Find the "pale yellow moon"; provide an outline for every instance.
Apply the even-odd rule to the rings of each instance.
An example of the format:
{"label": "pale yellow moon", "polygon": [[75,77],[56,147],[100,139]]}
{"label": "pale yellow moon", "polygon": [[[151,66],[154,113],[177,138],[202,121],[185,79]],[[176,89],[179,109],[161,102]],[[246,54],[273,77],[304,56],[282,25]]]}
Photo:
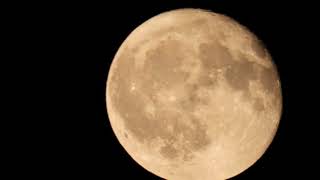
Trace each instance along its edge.
{"label": "pale yellow moon", "polygon": [[254,34],[246,28],[230,18],[220,14],[198,9],[180,9],[163,13],[148,20],[134,30],[122,44],[115,56],[108,75],[106,97],[108,114],[113,131],[121,144],[130,156],[139,164],[147,170],[162,178],[176,180],[199,180],[226,179],[234,176],[242,172],[255,163],[262,155],[270,144],[276,132],[279,123],[282,110],[282,99],[281,88],[278,73],[269,53]]}

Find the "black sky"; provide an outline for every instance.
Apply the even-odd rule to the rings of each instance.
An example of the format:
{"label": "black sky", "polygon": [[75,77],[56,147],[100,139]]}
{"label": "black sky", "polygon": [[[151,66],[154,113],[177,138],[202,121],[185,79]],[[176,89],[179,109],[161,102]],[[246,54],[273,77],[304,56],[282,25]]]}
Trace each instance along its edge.
{"label": "black sky", "polygon": [[[90,177],[90,179],[161,179],[142,168],[126,153],[115,137],[111,129],[106,111],[105,96],[106,83],[108,72],[112,59],[120,45],[132,30],[148,19],[162,12],[179,8],[201,8],[224,14],[231,17],[248,28],[262,40],[272,56],[279,72],[283,91],[283,112],[278,131],[271,145],[261,159],[246,171],[231,179],[278,179],[287,177],[312,177],[314,173],[316,155],[313,155],[317,142],[314,122],[320,119],[312,116],[309,112],[316,108],[314,95],[316,91],[313,87],[317,80],[316,72],[313,63],[318,59],[311,56],[313,36],[312,31],[317,22],[310,19],[313,12],[305,3],[297,3],[291,2],[281,4],[277,1],[258,1],[204,0],[192,1],[188,0],[174,1],[165,0],[144,2],[140,1],[118,1],[99,3],[67,3],[27,4],[32,8],[24,8],[24,4],[19,6],[23,11],[18,16],[18,24],[17,33],[22,41],[21,46],[26,47],[26,59],[23,63],[33,67],[28,69],[28,83],[22,83],[30,92],[30,96],[25,103],[32,111],[23,125],[31,126],[25,135],[17,135],[23,143],[17,150],[17,156],[16,165],[23,174],[38,177],[69,177],[75,179],[81,177]],[[27,75],[19,78],[26,79]]]}

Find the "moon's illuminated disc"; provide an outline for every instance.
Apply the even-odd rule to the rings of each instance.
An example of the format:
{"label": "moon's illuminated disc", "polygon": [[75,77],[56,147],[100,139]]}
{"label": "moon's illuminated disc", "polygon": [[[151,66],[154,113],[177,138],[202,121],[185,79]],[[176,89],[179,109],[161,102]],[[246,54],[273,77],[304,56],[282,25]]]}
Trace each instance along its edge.
{"label": "moon's illuminated disc", "polygon": [[224,179],[235,176],[249,167],[261,157],[271,142],[277,130],[282,110],[282,99],[280,83],[276,67],[267,51],[254,34],[244,27],[228,17],[215,13],[197,9],[181,9],[163,13],[148,20],[133,31],[123,43],[116,54],[111,66],[107,82],[107,109],[112,128],[122,146],[135,161],[149,171],[163,178],[177,180],[191,180]]}

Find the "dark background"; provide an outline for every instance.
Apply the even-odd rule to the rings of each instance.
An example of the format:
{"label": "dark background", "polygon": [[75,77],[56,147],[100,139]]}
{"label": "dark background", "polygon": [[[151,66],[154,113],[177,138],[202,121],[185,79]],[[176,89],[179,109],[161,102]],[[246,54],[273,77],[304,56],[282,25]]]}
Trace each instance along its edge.
{"label": "dark background", "polygon": [[317,14],[305,3],[296,3],[292,2],[280,4],[276,1],[256,1],[204,0],[192,1],[188,0],[176,1],[161,0],[163,1],[107,1],[103,3],[46,3],[22,4],[12,6],[16,13],[11,13],[16,19],[11,23],[18,26],[13,29],[22,50],[17,52],[24,57],[20,64],[24,73],[18,77],[19,87],[27,88],[21,93],[28,94],[27,100],[16,104],[24,108],[17,113],[24,116],[21,129],[17,130],[17,140],[22,143],[14,150],[15,154],[10,166],[19,169],[13,173],[25,176],[48,178],[46,177],[105,179],[161,179],[142,168],[126,153],[117,140],[111,129],[106,110],[105,96],[106,82],[109,68],[116,51],[131,31],[148,19],[165,11],[180,8],[201,8],[224,14],[233,18],[243,25],[247,27],[261,39],[271,54],[278,69],[282,85],[283,97],[283,112],[278,131],[271,145],[263,156],[251,168],[231,179],[276,179],[292,177],[297,178],[301,176],[305,178],[312,177],[314,173],[316,154],[317,138],[314,122],[320,119],[313,116],[309,112],[316,108],[314,95],[316,91],[313,86],[317,83],[316,69],[314,63],[318,59],[311,56],[313,45],[315,38],[312,32],[318,22],[312,19]]}

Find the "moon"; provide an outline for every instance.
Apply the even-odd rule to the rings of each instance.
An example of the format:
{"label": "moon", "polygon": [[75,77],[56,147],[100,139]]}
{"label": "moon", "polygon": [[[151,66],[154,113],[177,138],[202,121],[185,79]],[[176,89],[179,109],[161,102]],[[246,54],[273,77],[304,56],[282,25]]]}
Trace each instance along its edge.
{"label": "moon", "polygon": [[263,154],[273,140],[279,124],[282,111],[282,98],[280,81],[277,69],[268,51],[261,41],[249,30],[232,19],[224,15],[200,9],[179,9],[162,13],[146,21],[129,34],[118,50],[111,65],[108,76],[106,94],[107,110],[111,126],[117,138],[128,154],[140,165],[157,176],[167,179],[184,180],[191,180],[226,179],[239,174],[255,163]]}

